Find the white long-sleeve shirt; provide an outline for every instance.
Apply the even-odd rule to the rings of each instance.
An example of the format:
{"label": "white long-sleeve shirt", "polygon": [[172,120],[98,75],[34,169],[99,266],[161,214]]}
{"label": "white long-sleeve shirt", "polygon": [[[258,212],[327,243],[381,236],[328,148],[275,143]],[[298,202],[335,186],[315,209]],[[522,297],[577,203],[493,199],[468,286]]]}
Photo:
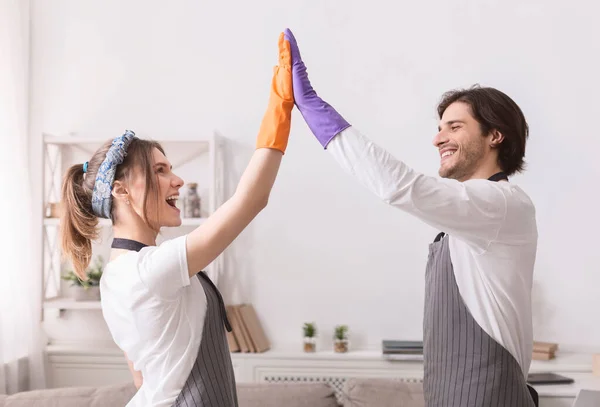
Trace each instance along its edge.
{"label": "white long-sleeve shirt", "polygon": [[532,327],[531,292],[537,245],[537,230],[534,205],[525,192],[519,187],[508,182],[491,182],[482,178],[462,182],[423,175],[415,171],[361,134],[353,127],[349,127],[336,136],[328,145],[327,150],[344,170],[355,178],[384,202],[415,216],[431,226],[448,234],[450,251],[455,277],[461,297],[475,320],[485,332],[511,353],[519,364],[525,377],[530,367],[533,346]]}

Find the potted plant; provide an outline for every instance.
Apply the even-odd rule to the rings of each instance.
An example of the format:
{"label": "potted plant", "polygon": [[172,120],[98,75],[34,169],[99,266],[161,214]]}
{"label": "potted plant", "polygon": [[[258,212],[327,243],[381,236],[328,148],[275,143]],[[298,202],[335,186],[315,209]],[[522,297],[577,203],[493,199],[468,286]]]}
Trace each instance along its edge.
{"label": "potted plant", "polygon": [[72,283],[70,287],[70,296],[76,301],[89,301],[100,300],[99,282],[103,272],[102,256],[98,256],[93,265],[86,270],[86,274],[89,280],[83,281],[73,271],[69,271],[61,276],[62,280],[71,281]]}
{"label": "potted plant", "polygon": [[304,352],[314,352],[316,349],[316,333],[317,331],[315,323],[305,323],[303,327],[304,335]]}
{"label": "potted plant", "polygon": [[348,336],[348,327],[345,325],[339,325],[335,327],[334,334],[334,351],[338,353],[344,353],[348,351],[348,343],[349,345]]}

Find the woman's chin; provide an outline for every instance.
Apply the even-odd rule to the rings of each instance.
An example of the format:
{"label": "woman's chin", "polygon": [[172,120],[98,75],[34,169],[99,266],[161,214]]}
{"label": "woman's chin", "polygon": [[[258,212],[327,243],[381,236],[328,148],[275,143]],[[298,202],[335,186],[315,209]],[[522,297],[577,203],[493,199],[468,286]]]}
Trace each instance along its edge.
{"label": "woman's chin", "polygon": [[180,209],[175,207],[169,207],[167,211],[163,213],[162,220],[162,227],[174,227],[181,226],[182,222]]}
{"label": "woman's chin", "polygon": [[175,217],[177,218],[170,219],[167,225],[165,225],[163,226],[170,227],[177,227],[182,225],[182,219],[179,217]]}
{"label": "woman's chin", "polygon": [[182,225],[182,220],[180,216],[172,214],[169,215],[171,216],[163,216],[160,221],[160,228],[165,227],[177,227]]}

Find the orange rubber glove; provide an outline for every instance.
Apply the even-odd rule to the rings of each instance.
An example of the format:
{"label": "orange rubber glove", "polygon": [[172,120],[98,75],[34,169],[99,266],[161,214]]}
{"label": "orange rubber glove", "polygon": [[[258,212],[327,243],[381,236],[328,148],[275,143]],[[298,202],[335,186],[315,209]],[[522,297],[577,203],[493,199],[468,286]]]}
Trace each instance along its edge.
{"label": "orange rubber glove", "polygon": [[272,81],[269,102],[266,113],[263,118],[256,142],[256,148],[270,148],[279,150],[284,154],[287,146],[291,124],[291,116],[294,103],[292,83],[291,60],[291,49],[289,41],[284,39],[284,35],[282,32],[279,37],[279,65],[274,68],[274,73]]}

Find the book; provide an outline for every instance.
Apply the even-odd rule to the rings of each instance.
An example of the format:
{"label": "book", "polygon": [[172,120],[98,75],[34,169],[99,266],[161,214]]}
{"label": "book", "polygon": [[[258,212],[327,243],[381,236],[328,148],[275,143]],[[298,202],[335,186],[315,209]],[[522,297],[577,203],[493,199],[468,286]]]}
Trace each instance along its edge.
{"label": "book", "polygon": [[422,355],[424,350],[420,349],[416,349],[414,350],[383,350],[382,354],[387,355]]}
{"label": "book", "polygon": [[[245,339],[244,335],[242,334],[242,330],[238,316],[236,311],[235,313],[234,307],[227,305],[226,308],[227,315],[232,327],[232,332],[235,339],[239,347],[239,352],[246,353],[250,351]],[[230,351],[232,351],[231,348],[230,346]]]}
{"label": "book", "polygon": [[388,355],[393,354],[402,355],[400,354],[409,355],[418,355],[423,353],[423,341],[413,341],[391,340],[382,340],[382,353]]}
{"label": "book", "polygon": [[261,353],[270,349],[271,345],[264,331],[254,307],[250,304],[240,304],[236,305],[226,305],[226,311],[232,327],[232,332],[228,336],[228,340],[230,352],[257,353]]}
{"label": "book", "polygon": [[533,343],[533,351],[536,352],[555,353],[558,349],[558,344],[554,343],[535,341]]}
{"label": "book", "polygon": [[270,349],[270,344],[261,325],[254,308],[251,304],[242,304],[239,308],[239,312],[245,325],[256,352],[261,353]]}
{"label": "book", "polygon": [[237,305],[232,308],[234,313],[235,313],[239,323],[241,333],[248,348],[251,353],[256,352],[256,349],[247,329],[246,325],[240,312],[240,307],[241,306]]}
{"label": "book", "polygon": [[554,343],[546,342],[534,341],[533,345],[532,360],[550,360],[555,358],[555,354],[558,349],[558,344]]}
{"label": "book", "polygon": [[232,332],[230,332],[226,331],[226,335],[229,348],[230,352],[239,352],[240,348],[232,329]]}
{"label": "book", "polygon": [[551,372],[547,372],[543,373],[532,373],[528,374],[527,379],[527,383],[534,385],[562,384],[569,384],[574,383],[574,379],[567,377]]}
{"label": "book", "polygon": [[388,348],[392,349],[399,348],[403,349],[410,348],[423,348],[423,342],[421,341],[414,341],[394,340],[382,340],[382,345],[384,348]]}
{"label": "book", "polygon": [[532,354],[532,359],[535,360],[550,360],[555,358],[555,354],[554,353],[542,352],[535,352],[535,350]]}

